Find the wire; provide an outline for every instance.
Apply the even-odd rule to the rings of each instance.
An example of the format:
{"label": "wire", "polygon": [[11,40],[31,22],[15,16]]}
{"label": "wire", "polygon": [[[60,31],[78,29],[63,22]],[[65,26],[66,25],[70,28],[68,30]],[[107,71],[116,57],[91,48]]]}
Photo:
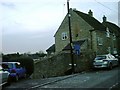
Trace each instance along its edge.
{"label": "wire", "polygon": [[63,19],[65,15],[65,10],[66,8],[65,7],[66,5],[64,1],[63,6],[63,17],[62,15]]}
{"label": "wire", "polygon": [[120,18],[119,20],[120,13],[119,8],[120,10],[120,2],[118,2],[118,11],[112,9],[101,3],[96,0],[94,0],[94,1],[103,6],[111,11],[118,13],[118,25],[119,27]]}
{"label": "wire", "polygon": [[96,2],[106,8],[112,11],[119,13],[118,11],[112,9],[105,5],[101,3],[96,0],[93,0]]}

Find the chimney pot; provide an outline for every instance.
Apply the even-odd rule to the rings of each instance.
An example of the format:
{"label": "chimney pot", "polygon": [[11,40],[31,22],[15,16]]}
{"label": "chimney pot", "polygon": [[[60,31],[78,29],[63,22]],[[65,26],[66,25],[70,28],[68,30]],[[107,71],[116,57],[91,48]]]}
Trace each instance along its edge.
{"label": "chimney pot", "polygon": [[88,15],[92,17],[93,17],[93,12],[90,10],[89,9]]}
{"label": "chimney pot", "polygon": [[106,16],[104,14],[103,18],[103,22],[106,22],[107,20]]}

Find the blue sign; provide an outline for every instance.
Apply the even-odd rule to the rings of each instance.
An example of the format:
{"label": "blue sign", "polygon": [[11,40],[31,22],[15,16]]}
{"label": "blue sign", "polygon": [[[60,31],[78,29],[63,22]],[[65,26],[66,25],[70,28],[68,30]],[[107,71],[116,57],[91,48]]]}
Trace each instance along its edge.
{"label": "blue sign", "polygon": [[75,54],[80,55],[80,45],[76,44],[75,43],[74,48]]}

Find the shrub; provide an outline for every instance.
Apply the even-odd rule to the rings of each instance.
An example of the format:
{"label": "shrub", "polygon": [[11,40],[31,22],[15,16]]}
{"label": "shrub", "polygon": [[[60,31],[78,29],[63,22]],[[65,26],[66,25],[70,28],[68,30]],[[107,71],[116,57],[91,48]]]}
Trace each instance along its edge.
{"label": "shrub", "polygon": [[25,56],[21,56],[23,57],[19,57],[18,60],[21,64],[23,66],[26,68],[27,74],[29,77],[34,71],[34,63],[32,58]]}

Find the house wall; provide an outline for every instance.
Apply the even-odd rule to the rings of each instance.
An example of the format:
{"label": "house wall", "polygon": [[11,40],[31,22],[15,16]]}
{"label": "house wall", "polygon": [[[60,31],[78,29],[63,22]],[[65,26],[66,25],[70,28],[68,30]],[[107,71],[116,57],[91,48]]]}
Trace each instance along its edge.
{"label": "house wall", "polygon": [[[96,54],[100,55],[99,54],[107,54],[110,53],[113,54],[114,51],[114,48],[117,48],[117,43],[116,43],[116,40],[113,39],[113,33],[110,33],[110,37],[106,37],[106,31],[100,31],[98,30],[96,31],[96,42],[97,42],[97,50],[96,50]],[[102,45],[99,45],[99,41],[98,41],[98,38],[102,38],[102,42],[104,43]],[[111,47],[109,48],[109,47]],[[110,49],[110,50],[109,50]]]}
{"label": "house wall", "polygon": [[62,40],[62,36],[61,36],[63,32],[66,32],[68,36],[69,35],[68,24],[68,22],[67,24],[68,20],[67,15],[61,24],[58,30],[55,35],[55,49],[56,53],[61,51],[63,48],[64,47],[69,43],[69,38],[65,39],[67,40]]}
{"label": "house wall", "polygon": [[[92,49],[96,54],[105,54],[109,53],[113,54],[113,53],[115,49],[113,48],[117,48],[118,52],[120,53],[119,41],[120,39],[119,40],[117,39],[118,40],[113,40],[113,33],[110,33],[110,37],[106,37],[106,31],[102,30],[94,30],[94,28],[92,27],[83,19],[77,14],[74,11],[70,10],[71,16],[71,25],[72,35],[72,39],[73,41],[82,40],[84,39],[87,40],[86,50]],[[59,28],[56,34],[55,35],[55,46],[56,52],[58,52],[62,51],[62,50],[69,42],[69,34],[68,19],[68,15],[66,15],[66,16]],[[68,38],[66,40],[62,40],[61,37],[61,36],[63,32],[67,32]],[[99,41],[98,38],[101,38],[103,43],[102,45],[99,45],[98,42]]]}
{"label": "house wall", "polygon": [[[90,25],[79,16],[74,12],[71,10],[70,9],[71,17],[71,25],[72,39],[74,41],[80,40],[87,39],[88,43],[89,44],[90,44],[90,34],[89,30],[93,29]],[[62,50],[69,42],[69,34],[68,19],[68,15],[66,15],[66,16],[58,30],[55,35],[55,46],[56,52],[58,52],[62,51]],[[67,32],[68,38],[66,40],[62,40],[61,38],[61,34],[64,32]],[[91,45],[87,45],[89,46]]]}
{"label": "house wall", "polygon": [[[120,55],[120,46],[119,41],[120,43],[120,36],[119,38],[120,35],[119,28],[116,24],[115,26],[114,23],[111,23],[111,24],[108,22],[103,22],[103,25],[107,28],[108,27],[110,31],[111,35],[109,39],[110,39],[109,42],[107,40],[107,43],[111,44],[109,46],[111,45],[112,49],[111,50],[112,52],[110,53],[114,54],[115,54],[115,53]],[[115,41],[114,39],[114,34],[116,37]],[[116,50],[117,50],[117,52],[113,52]],[[109,26],[109,24],[110,24],[110,25]],[[112,43],[109,43],[110,42]]]}
{"label": "house wall", "polygon": [[[98,31],[97,29],[96,34],[97,32],[96,36],[97,48],[96,54],[99,55],[100,54],[104,54],[108,53],[108,49],[107,51],[109,45],[110,45],[109,37],[107,40],[106,36],[106,32],[104,31]],[[101,40],[102,42],[101,46],[99,43],[99,39],[103,39]],[[109,43],[106,43],[107,42]]]}
{"label": "house wall", "polygon": [[116,43],[117,41],[117,46],[116,44],[118,53],[120,56],[120,36],[118,39],[117,37]]}
{"label": "house wall", "polygon": [[97,40],[96,31],[91,31],[90,35],[91,33],[91,42],[90,40],[91,43],[90,44],[91,48],[93,51],[94,52],[98,51],[97,50]]}

